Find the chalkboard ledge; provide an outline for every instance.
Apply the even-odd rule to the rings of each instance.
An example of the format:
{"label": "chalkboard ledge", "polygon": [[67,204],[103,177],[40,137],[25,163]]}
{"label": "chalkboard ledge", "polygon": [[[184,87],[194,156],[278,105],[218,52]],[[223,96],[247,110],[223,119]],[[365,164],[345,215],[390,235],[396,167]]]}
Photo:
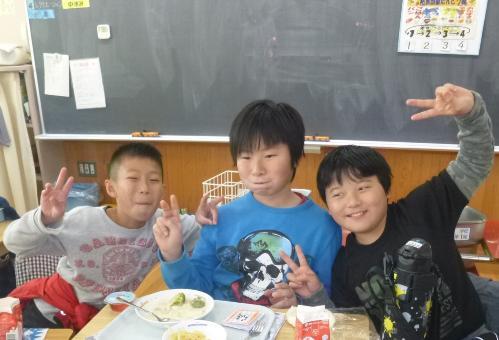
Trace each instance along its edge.
{"label": "chalkboard ledge", "polygon": [[130,135],[108,134],[110,135],[102,134],[40,134],[35,137],[37,140],[56,141],[149,141],[166,142],[170,141],[179,142],[204,142],[227,143],[229,142],[229,138],[225,136],[198,136],[176,135],[162,135],[155,137],[133,137]]}
{"label": "chalkboard ledge", "polygon": [[[177,135],[161,135],[157,137],[133,137],[130,135],[114,135],[92,134],[38,134],[35,138],[41,141],[144,141],[167,142],[184,142],[219,143],[229,143],[229,137],[225,136],[199,136]],[[401,142],[379,141],[340,140],[330,140],[329,142],[315,141],[306,141],[305,145],[309,146],[326,147],[332,147],[352,144],[377,148],[382,149],[404,149],[411,150],[446,151],[458,151],[458,144],[452,144],[416,143]],[[499,153],[499,146],[495,146],[495,153]]]}

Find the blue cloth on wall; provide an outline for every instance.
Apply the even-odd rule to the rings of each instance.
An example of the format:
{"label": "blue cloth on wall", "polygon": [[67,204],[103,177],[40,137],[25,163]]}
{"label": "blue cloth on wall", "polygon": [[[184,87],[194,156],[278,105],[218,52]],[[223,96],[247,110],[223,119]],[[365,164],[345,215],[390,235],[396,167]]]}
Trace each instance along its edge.
{"label": "blue cloth on wall", "polygon": [[10,206],[9,202],[4,198],[0,196],[0,208],[3,208],[4,218],[6,220],[14,220],[19,218],[19,216],[15,209],[14,208]]}

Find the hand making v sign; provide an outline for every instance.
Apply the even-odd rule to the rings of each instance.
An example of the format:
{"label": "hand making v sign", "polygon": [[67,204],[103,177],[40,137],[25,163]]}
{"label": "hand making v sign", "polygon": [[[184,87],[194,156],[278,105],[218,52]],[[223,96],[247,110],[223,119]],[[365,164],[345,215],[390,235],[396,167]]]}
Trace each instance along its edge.
{"label": "hand making v sign", "polygon": [[296,244],[295,248],[299,262],[299,265],[294,262],[287,254],[281,251],[279,256],[284,260],[291,270],[292,272],[287,274],[287,277],[289,285],[296,293],[302,297],[309,297],[318,291],[323,286],[318,277],[310,267],[300,246]]}
{"label": "hand making v sign", "polygon": [[208,224],[210,225],[218,223],[218,212],[217,205],[223,201],[224,197],[222,196],[213,199],[208,202],[209,194],[202,195],[199,205],[195,215],[196,217],[196,221],[200,224]]}
{"label": "hand making v sign", "polygon": [[182,255],[183,241],[182,229],[177,199],[175,195],[170,195],[170,205],[164,200],[160,200],[160,206],[163,210],[163,215],[158,218],[153,228],[154,235],[158,246],[164,259],[167,261],[172,261],[177,259]]}
{"label": "hand making v sign", "polygon": [[60,221],[64,216],[68,195],[74,181],[73,176],[67,177],[67,168],[62,167],[60,171],[56,182],[54,185],[50,183],[46,183],[41,193],[40,201],[41,215],[41,220],[44,225],[49,225]]}
{"label": "hand making v sign", "polygon": [[446,85],[440,86],[435,89],[435,99],[408,99],[406,102],[407,105],[427,110],[418,113],[411,116],[411,120],[421,120],[439,116],[457,116],[467,114],[472,110],[474,103],[474,97],[471,91],[462,87],[447,83]]}

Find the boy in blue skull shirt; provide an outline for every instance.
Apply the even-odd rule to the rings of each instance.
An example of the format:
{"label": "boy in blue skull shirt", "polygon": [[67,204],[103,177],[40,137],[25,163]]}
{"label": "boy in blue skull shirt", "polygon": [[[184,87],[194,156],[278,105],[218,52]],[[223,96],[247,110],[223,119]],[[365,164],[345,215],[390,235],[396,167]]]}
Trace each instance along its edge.
{"label": "boy in blue skull shirt", "polygon": [[230,133],[230,144],[232,157],[237,166],[241,179],[249,190],[246,195],[220,208],[218,225],[204,227],[191,259],[183,253],[180,226],[178,222],[178,205],[175,198],[171,197],[171,207],[163,201],[164,216],[158,219],[154,229],[158,246],[163,276],[168,286],[174,288],[190,288],[204,291],[218,299],[286,308],[297,303],[293,290],[284,282],[288,267],[280,255],[281,251],[294,258],[294,247],[299,242],[314,269],[322,280],[327,291],[331,291],[331,278],[330,271],[341,242],[341,233],[338,226],[327,213],[308,198],[291,190],[290,184],[295,174],[298,163],[303,154],[304,142],[304,127],[300,114],[288,104],[261,100],[247,104],[233,121]]}

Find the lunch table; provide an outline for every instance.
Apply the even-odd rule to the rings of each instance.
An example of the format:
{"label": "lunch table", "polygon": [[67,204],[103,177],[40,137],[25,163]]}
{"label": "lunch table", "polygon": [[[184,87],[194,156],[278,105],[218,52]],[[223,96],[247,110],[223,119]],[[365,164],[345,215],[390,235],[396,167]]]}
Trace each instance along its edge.
{"label": "lunch table", "polygon": [[486,278],[493,280],[499,280],[499,258],[494,257],[494,253],[492,253],[487,244],[483,239],[481,242],[475,245],[465,248],[465,252],[464,256],[460,247],[459,249],[464,260],[465,268],[475,272],[481,277]]}
{"label": "lunch table", "polygon": [[[121,313],[113,312],[107,305],[89,324],[76,335],[73,339],[91,340],[124,339],[144,340],[155,339],[159,340],[166,329],[157,328],[157,326],[147,324],[137,316],[136,311],[130,308],[126,309]],[[334,319],[334,328],[331,335],[334,339],[363,340],[374,340],[379,338],[373,326],[365,312],[362,308],[353,308],[351,309],[333,309],[330,318]],[[215,310],[203,319],[213,321],[220,324],[228,313],[227,306],[238,308],[239,304],[225,301],[215,301]],[[285,320],[274,339],[283,340],[295,339],[295,328]],[[225,327],[228,340],[236,340],[246,338],[247,332]],[[286,310],[273,309],[264,311],[266,315],[265,320],[276,320],[272,313],[277,313],[284,317]],[[267,332],[269,327],[277,329],[273,323],[268,322],[264,326],[267,330],[251,339],[258,340],[267,339]],[[256,308],[262,310],[262,306]],[[293,313],[289,313],[291,318]]]}
{"label": "lunch table", "polygon": [[[104,329],[121,314],[112,310],[109,305],[103,308],[84,328],[77,333],[73,339],[78,340],[89,340],[98,333]],[[163,290],[167,289],[167,288],[161,276],[160,265],[156,265],[147,276],[135,292],[135,296],[139,297],[151,294]],[[286,340],[295,338],[295,328],[286,322],[285,321],[276,338],[278,340]],[[361,327],[365,326],[368,332],[373,330],[372,323],[370,325],[366,314],[360,323],[358,328],[356,324],[351,326],[358,332]],[[286,313],[287,310],[279,309],[273,309],[274,312],[282,313]],[[339,319],[342,314],[337,314]],[[125,311],[121,313],[126,313],[126,309]]]}
{"label": "lunch table", "polygon": [[[77,340],[80,339],[85,340],[90,337],[93,336],[103,329],[117,317],[121,313],[111,310],[109,305],[103,308],[82,330],[80,330],[73,339]],[[167,288],[162,278],[159,264],[156,264],[134,293],[138,297],[144,296],[155,292],[167,289]],[[294,328],[285,322],[279,333],[277,339],[279,340],[294,339]],[[274,310],[276,311],[285,312],[285,310]]]}
{"label": "lunch table", "polygon": [[69,340],[73,334],[73,330],[71,329],[49,329],[45,337],[46,340]]}
{"label": "lunch table", "polygon": [[[79,339],[84,340],[96,334],[103,329],[121,313],[117,312],[113,312],[109,306],[106,306],[72,339],[77,340]],[[279,340],[294,339],[294,328],[285,322],[276,339]],[[285,312],[285,310],[274,310],[277,311]]]}

